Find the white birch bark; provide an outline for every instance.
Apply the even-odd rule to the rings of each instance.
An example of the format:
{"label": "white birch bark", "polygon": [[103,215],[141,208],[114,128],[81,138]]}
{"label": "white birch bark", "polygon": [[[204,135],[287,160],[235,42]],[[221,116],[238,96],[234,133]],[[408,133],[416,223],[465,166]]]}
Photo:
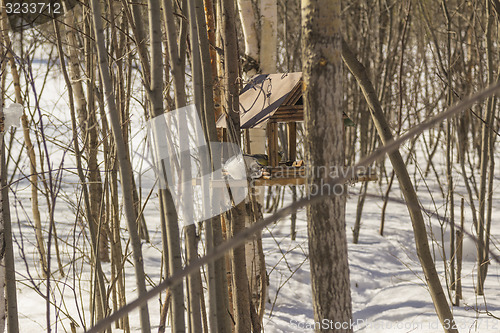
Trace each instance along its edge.
{"label": "white birch bark", "polygon": [[[108,107],[108,114],[110,121],[112,132],[116,146],[117,158],[122,186],[123,200],[123,204],[125,212],[125,218],[128,227],[133,255],[133,259],[135,271],[137,292],[139,297],[143,296],[146,292],[146,282],[141,245],[136,224],[137,217],[134,208],[132,193],[133,189],[131,164],[126,152],[126,143],[122,134],[118,111],[116,104],[116,100],[111,78],[105,42],[104,33],[100,3],[98,0],[90,0],[92,12],[98,60],[98,64],[100,71],[102,84]],[[141,305],[140,314],[141,332],[146,333],[151,332],[150,325],[148,304]]]}
{"label": "white birch bark", "polygon": [[260,66],[262,70],[262,73],[276,73],[277,51],[277,0],[261,0],[260,4],[261,22],[261,34],[260,57]]}
{"label": "white birch bark", "polygon": [[[5,296],[0,299],[4,307],[3,312],[0,312],[0,317],[3,318],[3,325],[5,328],[5,318],[7,318],[9,333],[15,333],[19,332],[17,301],[15,273],[10,211],[9,200],[8,194],[9,190],[7,183],[6,158],[5,151],[4,134],[10,125],[16,123],[13,119],[7,120],[8,116],[4,113],[0,113],[0,207],[0,255],[2,271],[0,271],[0,280],[6,288],[2,288],[2,292],[5,291]],[[2,111],[2,101],[0,97],[0,112]],[[19,123],[19,117],[16,122]]]}
{"label": "white birch bark", "polygon": [[[5,251],[1,251],[0,264],[0,333],[2,333],[5,331],[6,309],[6,302],[4,290],[5,288],[5,263],[3,257]],[[0,193],[0,249],[3,249],[4,222],[3,215],[3,199]],[[2,108],[3,104],[2,97],[0,94],[0,145],[2,145],[3,139],[3,133],[2,131],[4,127],[3,120],[3,115]],[[3,154],[3,151],[0,151],[0,154]]]}
{"label": "white birch bark", "polygon": [[[260,68],[263,74],[267,74],[276,73],[277,51],[277,0],[260,0],[261,28],[260,34],[261,38],[260,49]],[[265,141],[267,136],[265,129],[250,129],[250,148],[252,154],[261,153],[266,153]],[[245,33],[245,40],[247,39],[247,35]]]}
{"label": "white birch bark", "polygon": [[243,70],[247,77],[251,77],[258,73],[259,67],[259,40],[254,8],[251,0],[237,0],[238,7],[238,11],[241,23],[244,37],[245,49],[245,57],[246,57]]}

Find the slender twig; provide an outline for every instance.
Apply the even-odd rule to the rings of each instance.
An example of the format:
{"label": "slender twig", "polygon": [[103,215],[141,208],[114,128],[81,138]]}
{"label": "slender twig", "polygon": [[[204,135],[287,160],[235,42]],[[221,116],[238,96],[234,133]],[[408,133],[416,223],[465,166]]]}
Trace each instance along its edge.
{"label": "slender twig", "polygon": [[[175,273],[158,285],[125,306],[115,312],[108,317],[98,322],[94,327],[87,331],[89,333],[95,333],[100,332],[116,320],[142,305],[165,289],[170,288],[180,282],[185,277],[194,272],[202,266],[211,262],[222,256],[231,249],[241,245],[254,234],[260,231],[268,225],[297,211],[305,206],[319,202],[332,195],[319,193],[315,195],[309,195],[281,209],[271,216],[260,220],[251,226],[243,230],[234,237],[221,244],[205,256],[192,261],[190,265]],[[366,167],[384,155],[398,149],[399,146],[409,139],[421,133],[446,119],[456,115],[465,110],[469,109],[472,105],[500,92],[500,82],[490,86],[482,91],[473,95],[445,111],[429,119],[414,127],[398,138],[377,149],[370,155],[358,162],[353,168]],[[347,180],[345,176],[334,178],[328,183],[331,186],[342,184]],[[500,262],[500,258],[492,252],[491,254],[494,260]],[[428,212],[432,216],[438,216],[438,213]],[[463,230],[470,237],[475,237]]]}

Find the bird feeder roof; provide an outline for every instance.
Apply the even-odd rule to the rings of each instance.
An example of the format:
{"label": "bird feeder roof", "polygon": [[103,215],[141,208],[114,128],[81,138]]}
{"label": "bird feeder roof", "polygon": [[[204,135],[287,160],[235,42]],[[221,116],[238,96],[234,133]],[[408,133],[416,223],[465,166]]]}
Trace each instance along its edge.
{"label": "bird feeder roof", "polygon": [[[283,122],[296,121],[303,121],[302,88],[302,72],[296,72],[292,73],[263,74],[253,77],[247,85],[241,90],[239,98],[240,108],[240,128],[264,128],[269,121]],[[225,113],[217,120],[217,127],[227,128]]]}

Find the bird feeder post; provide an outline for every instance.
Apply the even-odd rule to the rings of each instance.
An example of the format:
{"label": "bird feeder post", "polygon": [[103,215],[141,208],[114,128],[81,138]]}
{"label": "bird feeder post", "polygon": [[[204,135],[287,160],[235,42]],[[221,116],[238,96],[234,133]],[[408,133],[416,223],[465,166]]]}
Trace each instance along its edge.
{"label": "bird feeder post", "polygon": [[273,121],[269,121],[267,126],[268,134],[268,150],[269,166],[273,167],[273,168],[278,166],[279,162],[278,157],[278,123]]}
{"label": "bird feeder post", "polygon": [[296,160],[297,151],[296,146],[296,140],[297,136],[296,133],[296,129],[297,125],[296,122],[290,122],[288,123],[287,124],[287,133],[288,149],[287,162],[292,162]]}

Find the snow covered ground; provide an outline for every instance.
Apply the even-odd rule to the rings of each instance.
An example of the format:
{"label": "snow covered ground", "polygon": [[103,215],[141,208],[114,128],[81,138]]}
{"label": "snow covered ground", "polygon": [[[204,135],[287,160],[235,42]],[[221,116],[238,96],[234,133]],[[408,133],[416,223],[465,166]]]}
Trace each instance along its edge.
{"label": "snow covered ground", "polygon": [[[354,325],[355,332],[438,332],[442,330],[423,280],[423,275],[416,255],[412,229],[406,207],[398,202],[390,202],[387,211],[384,237],[378,235],[382,202],[378,197],[368,197],[364,206],[359,244],[352,244],[351,230],[354,224],[357,200],[354,194],[347,201],[347,225]],[[78,195],[77,178],[72,169],[73,159],[59,147],[68,145],[64,138],[70,135],[64,85],[59,75],[51,74],[40,102],[47,134],[61,140],[50,142],[52,168],[65,167],[55,216],[64,274],[55,273],[50,286],[52,291],[50,321],[54,332],[70,331],[70,320],[74,321],[78,326],[89,325],[90,272],[88,266],[88,236],[80,226],[80,220],[75,217],[75,199]],[[309,332],[314,325],[310,283],[305,211],[300,211],[297,220],[297,239],[290,241],[290,222],[288,218],[264,230],[263,242],[270,283],[269,301],[264,319],[265,332]],[[22,332],[41,332],[46,330],[46,301],[41,295],[46,293],[46,285],[40,274],[31,217],[29,181],[18,171],[10,198],[14,232],[20,326]],[[460,306],[452,308],[460,332],[499,332],[500,321],[493,316],[500,316],[500,275],[498,262],[489,266],[485,298],[474,295],[475,275],[475,244],[467,236],[464,244],[463,287],[464,298]],[[159,210],[153,198],[145,212],[152,243],[143,245],[145,267],[150,287],[161,281],[161,240],[159,224]],[[423,206],[444,215],[443,200],[431,172],[424,185],[423,178],[417,175],[418,190]],[[497,222],[500,211],[500,204],[495,204],[493,214],[492,247],[497,247],[500,235],[500,226]],[[133,269],[127,261],[126,280],[129,301],[136,297]],[[438,271],[444,278],[444,267],[440,252],[440,240],[432,243]],[[157,327],[159,315],[159,300],[149,302],[152,326]],[[439,220],[428,217],[429,231],[440,239]],[[134,331],[140,331],[137,310],[129,317]],[[457,199],[466,192],[458,176],[456,184]],[[40,198],[42,220],[47,221],[45,200]],[[21,170],[28,172],[28,161],[25,155],[21,160]],[[401,198],[396,182],[390,197]],[[378,186],[374,183],[369,186],[369,193],[379,194]],[[465,228],[471,230],[471,218],[467,214]],[[52,271],[57,269],[54,252],[52,252]],[[22,139],[19,131],[14,144],[20,146]],[[139,118],[143,111],[135,110],[134,121]],[[104,264],[104,271],[109,276],[110,264]],[[437,155],[435,163],[441,163],[442,155]],[[358,186],[350,187],[351,192],[358,192]],[[55,312],[53,304],[60,309]],[[46,223],[45,232],[50,227]],[[460,211],[457,206],[456,217]]]}
{"label": "snow covered ground", "polygon": [[[378,235],[380,212],[379,201],[367,199],[359,244],[352,244],[349,232],[349,254],[354,323],[356,332],[437,332],[441,330],[431,299],[423,282],[423,276],[415,252],[411,226],[405,207],[397,203],[390,203],[384,237]],[[267,228],[262,236],[270,281],[269,302],[264,319],[265,332],[308,332],[314,323],[311,297],[305,212],[298,213],[296,241],[290,241],[290,223],[288,219]],[[476,297],[474,291],[475,277],[474,246],[470,240],[466,240],[463,274],[464,299],[459,307],[454,307],[454,315],[461,332],[499,332],[500,321],[483,313],[486,309],[494,315],[500,315],[499,271],[497,262],[490,265],[485,299]],[[21,331],[39,331],[45,328],[45,301],[28,285],[23,285],[27,271],[22,261],[18,261],[16,268],[19,272],[18,294]],[[66,278],[62,278],[57,288],[66,288],[64,297],[57,301],[78,321],[77,307],[88,315],[88,310],[80,304],[88,304],[85,294],[88,290],[88,269],[81,267],[84,272],[81,285],[72,285],[70,273],[66,284],[62,283]],[[145,267],[151,281],[158,283],[161,273],[160,233],[158,226],[152,225],[159,215],[151,211],[147,217],[152,238],[151,244],[144,244]],[[348,202],[347,231],[351,230],[355,216],[356,198],[352,197]],[[151,301],[150,306],[152,325],[158,325],[158,301]],[[127,286],[130,291],[129,299],[135,298],[133,270],[129,266]],[[68,242],[73,238],[72,227],[69,223],[65,229],[64,226],[57,231],[61,234],[68,234]],[[137,311],[131,315],[131,326],[139,331]],[[33,244],[34,239],[29,230],[21,233]],[[439,272],[443,272],[443,262],[438,260],[436,264]],[[59,327],[60,331],[68,330],[67,324]],[[18,240],[21,232],[16,231]],[[66,315],[60,313],[61,320]],[[105,270],[109,271],[109,267],[105,265]]]}
{"label": "snow covered ground", "polygon": [[[441,330],[430,296],[423,282],[424,278],[416,255],[411,225],[405,207],[399,204],[390,203],[386,222],[385,237],[378,235],[380,215],[379,202],[369,199],[366,204],[359,244],[352,244],[352,238],[349,232],[349,256],[354,327],[356,332],[437,332]],[[274,304],[268,304],[265,327],[267,332],[295,332],[314,331],[310,329],[314,324],[310,287],[309,266],[307,259],[307,232],[304,212],[301,213],[296,242],[289,241],[289,223],[286,221],[269,229],[265,239],[267,265],[270,269],[280,261],[277,267],[271,273],[271,299]],[[461,332],[498,332],[500,328],[500,321],[479,312],[484,312],[486,302],[488,310],[494,315],[500,315],[499,271],[497,263],[491,264],[486,284],[486,298],[477,298],[474,293],[475,275],[473,271],[475,263],[472,259],[475,248],[471,241],[466,241],[464,251],[469,251],[462,271],[464,298],[460,307],[453,308],[456,323]],[[347,230],[350,231],[355,217],[356,200],[352,198],[348,203]],[[439,259],[436,263],[439,272],[444,273],[443,262]],[[273,238],[268,236],[271,232],[280,245],[281,251],[277,251],[277,245]],[[282,257],[281,252],[287,253],[285,261]]]}
{"label": "snow covered ground", "polygon": [[[354,332],[436,332],[443,331],[434,309],[432,301],[424,282],[424,277],[416,253],[412,228],[406,207],[401,202],[390,202],[387,209],[384,236],[379,235],[382,199],[367,197],[363,213],[361,232],[358,245],[352,243],[352,230],[356,216],[357,196],[351,195],[347,202],[346,214],[353,314]],[[266,230],[264,244],[266,251],[266,261],[270,275],[270,302],[265,318],[265,332],[312,332],[315,324],[312,310],[307,242],[307,229],[304,210],[299,215],[296,241],[290,241],[290,222],[286,220]],[[485,296],[476,296],[474,290],[476,282],[476,248],[473,240],[465,235],[463,247],[464,258],[462,272],[463,298],[458,306],[453,307],[456,327],[462,332],[500,332],[500,327],[500,270],[497,261],[490,264],[485,285]],[[440,197],[434,180],[427,178],[427,185],[421,180],[417,181],[421,203],[430,211],[444,215],[444,202]],[[445,286],[440,223],[436,218],[427,219],[429,239],[438,239],[430,244],[435,257],[437,269]],[[497,221],[500,206],[496,205],[493,212],[492,247],[496,253],[500,231]],[[466,194],[462,181],[456,179],[456,205],[460,203],[460,197]],[[466,211],[464,229],[472,235],[472,218]],[[401,199],[397,183],[390,197]],[[368,192],[378,195],[376,184],[371,184]],[[445,248],[449,249],[449,234],[444,235]],[[460,208],[456,207],[455,215],[459,224]],[[358,193],[358,187],[351,187],[350,193]],[[449,233],[449,226],[445,224],[445,232]],[[466,203],[465,210],[470,209]]]}

